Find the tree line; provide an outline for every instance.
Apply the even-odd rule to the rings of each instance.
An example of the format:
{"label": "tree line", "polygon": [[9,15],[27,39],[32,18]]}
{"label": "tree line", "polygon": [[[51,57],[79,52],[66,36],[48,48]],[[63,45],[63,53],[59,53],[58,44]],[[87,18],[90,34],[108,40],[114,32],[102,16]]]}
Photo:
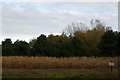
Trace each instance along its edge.
{"label": "tree line", "polygon": [[[38,39],[33,39],[28,42],[20,40],[18,40],[13,43],[11,39],[9,38],[8,38],[3,41],[2,42],[2,56],[42,56],[59,57],[65,57],[80,56],[78,57],[85,56],[109,56],[113,57],[116,56],[120,56],[120,32],[116,32],[114,31],[109,27],[106,28],[106,26],[98,20],[92,21],[94,20],[91,20],[91,24],[93,27],[92,29],[88,29],[85,24],[81,23],[80,24],[76,23],[76,24],[73,23],[66,28],[61,35],[55,35],[51,34],[47,36],[43,34],[36,38]],[[81,27],[82,25],[82,29]]]}

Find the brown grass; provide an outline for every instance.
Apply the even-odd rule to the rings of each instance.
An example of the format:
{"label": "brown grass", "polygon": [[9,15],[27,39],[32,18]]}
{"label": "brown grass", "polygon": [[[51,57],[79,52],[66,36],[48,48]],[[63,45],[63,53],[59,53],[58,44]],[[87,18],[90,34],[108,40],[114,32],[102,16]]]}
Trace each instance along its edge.
{"label": "brown grass", "polygon": [[107,69],[109,68],[108,63],[108,62],[112,60],[113,61],[115,62],[115,67],[113,68],[117,68],[117,59],[116,57],[112,58],[108,57],[98,57],[100,58],[96,57],[98,58],[92,57],[74,57],[64,58],[60,57],[62,58],[50,57],[27,57],[17,56],[13,56],[11,57],[2,57],[2,67],[6,69],[70,69],[68,68],[77,69],[98,69],[96,68],[100,67],[100,69]]}

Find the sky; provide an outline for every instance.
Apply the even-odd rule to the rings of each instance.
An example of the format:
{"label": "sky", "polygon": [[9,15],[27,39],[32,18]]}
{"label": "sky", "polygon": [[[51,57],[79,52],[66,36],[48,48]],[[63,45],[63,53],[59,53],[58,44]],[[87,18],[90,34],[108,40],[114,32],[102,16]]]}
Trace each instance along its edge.
{"label": "sky", "polygon": [[81,22],[87,24],[90,28],[90,20],[93,19],[98,19],[102,21],[107,25],[105,26],[111,26],[114,31],[117,31],[118,29],[118,3],[116,2],[3,2],[1,3],[0,4],[0,15],[3,14],[0,17],[0,21],[2,21],[2,32],[0,28],[0,33],[2,33],[2,38],[0,41],[0,42],[6,38],[11,38],[13,42],[17,40],[17,39],[22,40],[29,42],[29,40],[37,37],[41,34],[49,35],[48,34],[60,35],[67,25],[73,23],[79,23]]}

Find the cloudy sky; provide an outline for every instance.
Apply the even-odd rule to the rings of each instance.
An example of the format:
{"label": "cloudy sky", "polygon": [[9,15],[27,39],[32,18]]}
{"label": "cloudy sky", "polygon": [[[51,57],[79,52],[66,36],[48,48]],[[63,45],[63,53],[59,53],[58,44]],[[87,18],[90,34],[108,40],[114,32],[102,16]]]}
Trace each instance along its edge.
{"label": "cloudy sky", "polygon": [[93,19],[98,19],[102,21],[108,26],[111,26],[116,32],[118,29],[118,3],[116,2],[83,2],[85,3],[81,2],[4,2],[0,4],[1,5],[0,8],[2,12],[2,33],[3,39],[1,40],[4,40],[4,38],[10,38],[14,41],[18,39],[23,40],[29,41],[30,39],[38,37],[41,34],[47,34],[45,35],[52,34],[60,34],[67,25],[72,23],[72,22],[76,23],[77,22],[81,22],[87,24],[89,27],[90,23],[90,20]]}

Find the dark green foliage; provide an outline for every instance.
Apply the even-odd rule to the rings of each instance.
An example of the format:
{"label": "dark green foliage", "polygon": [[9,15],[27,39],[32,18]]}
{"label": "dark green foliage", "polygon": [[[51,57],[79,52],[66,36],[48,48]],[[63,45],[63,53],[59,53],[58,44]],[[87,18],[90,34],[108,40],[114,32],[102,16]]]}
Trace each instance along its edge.
{"label": "dark green foliage", "polygon": [[32,52],[32,56],[45,56],[45,48],[47,43],[47,39],[45,35],[41,34],[41,36],[37,37],[37,39],[33,45]]}
{"label": "dark green foliage", "polygon": [[20,41],[18,40],[13,43],[12,43],[11,39],[5,39],[5,41],[2,41],[2,55],[5,56],[42,56],[59,57],[63,57],[80,56],[112,56],[120,56],[120,32],[107,31],[102,35],[101,39],[99,38],[98,40],[100,41],[96,41],[96,43],[99,42],[99,43],[93,46],[92,44],[93,42],[94,44],[94,39],[92,43],[88,40],[89,45],[88,47],[84,44],[87,44],[82,40],[80,39],[83,39],[75,36],[67,37],[69,36],[57,36],[51,35],[48,37],[42,34],[38,37],[37,38],[32,40],[28,43],[24,41]]}
{"label": "dark green foliage", "polygon": [[7,38],[9,39],[5,39],[5,41],[2,41],[2,55],[5,56],[10,56],[14,54],[14,53],[13,49],[14,51],[13,46],[11,39]]}
{"label": "dark green foliage", "polygon": [[49,56],[56,57],[54,56],[59,57],[60,55],[60,44],[56,42],[52,42],[51,41],[47,42],[47,43],[45,47],[45,52],[46,56]]}
{"label": "dark green foliage", "polygon": [[73,52],[75,56],[84,56],[85,54],[85,53],[84,49],[83,44],[78,38],[74,37],[73,37],[71,41],[71,43],[73,47],[72,50],[73,48]]}
{"label": "dark green foliage", "polygon": [[61,50],[60,54],[61,52],[60,56],[65,57],[74,56],[74,55],[73,51],[72,53],[73,47],[70,41],[68,42],[64,42],[60,44],[60,52]]}
{"label": "dark green foliage", "polygon": [[23,41],[20,41],[18,40],[14,42],[14,47],[13,45],[14,51],[14,55],[17,56],[28,56],[29,54],[29,49],[30,51],[29,44],[27,42]]}
{"label": "dark green foliage", "polygon": [[118,57],[119,55],[120,57],[120,31],[117,35],[117,46],[116,47],[117,51],[116,49],[117,53],[116,51]]}
{"label": "dark green foliage", "polygon": [[102,35],[101,40],[99,44],[98,45],[99,50],[100,49],[102,54],[100,55],[105,56],[116,56],[116,52],[115,54],[116,50],[116,43],[117,45],[116,41],[116,37],[112,30],[110,31],[105,32],[103,36]]}
{"label": "dark green foliage", "polygon": [[2,41],[2,56],[28,56],[29,55],[29,51],[30,47],[29,49],[29,44],[28,43],[24,41],[19,41],[18,39],[15,43],[14,41],[14,45],[11,40],[12,39],[5,39],[5,41]]}

